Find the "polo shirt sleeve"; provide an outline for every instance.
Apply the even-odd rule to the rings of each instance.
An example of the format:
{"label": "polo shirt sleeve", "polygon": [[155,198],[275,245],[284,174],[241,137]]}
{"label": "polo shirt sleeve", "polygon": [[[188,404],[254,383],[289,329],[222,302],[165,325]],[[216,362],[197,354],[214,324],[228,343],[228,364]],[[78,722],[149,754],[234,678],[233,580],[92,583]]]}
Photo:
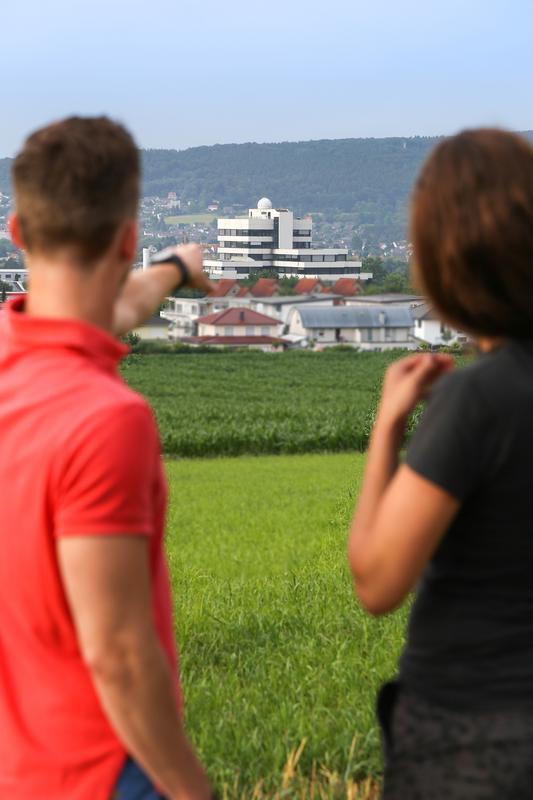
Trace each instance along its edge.
{"label": "polo shirt sleeve", "polygon": [[56,488],[54,529],[57,537],[101,534],[137,534],[151,536],[154,532],[154,484],[160,464],[159,443],[156,425],[149,407],[140,403],[132,403],[123,407],[114,407],[97,412],[84,424],[67,448],[60,470]]}
{"label": "polo shirt sleeve", "polygon": [[484,473],[486,436],[484,405],[471,374],[467,368],[446,375],[437,382],[430,395],[420,421],[408,445],[405,462],[411,469],[449,493],[461,502],[479,485]]}

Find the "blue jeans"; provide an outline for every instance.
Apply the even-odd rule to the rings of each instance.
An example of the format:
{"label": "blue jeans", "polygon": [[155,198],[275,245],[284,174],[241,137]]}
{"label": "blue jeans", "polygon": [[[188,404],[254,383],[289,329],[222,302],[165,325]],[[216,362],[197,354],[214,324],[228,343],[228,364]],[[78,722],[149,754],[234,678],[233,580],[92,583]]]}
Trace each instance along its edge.
{"label": "blue jeans", "polygon": [[131,758],[128,758],[118,779],[112,796],[112,800],[166,800],[163,796],[157,792],[149,778],[145,774]]}

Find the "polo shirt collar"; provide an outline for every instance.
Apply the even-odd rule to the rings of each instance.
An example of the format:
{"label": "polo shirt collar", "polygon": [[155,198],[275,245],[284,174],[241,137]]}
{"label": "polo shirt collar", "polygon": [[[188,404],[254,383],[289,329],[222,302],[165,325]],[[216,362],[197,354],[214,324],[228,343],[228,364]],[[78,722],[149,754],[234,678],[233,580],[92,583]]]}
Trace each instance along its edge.
{"label": "polo shirt collar", "polygon": [[85,321],[76,319],[45,318],[29,316],[25,313],[25,297],[19,297],[9,300],[4,307],[4,334],[8,343],[19,349],[52,348],[76,349],[108,369],[114,369],[121,359],[130,352],[130,348],[120,342],[110,334],[100,328]]}

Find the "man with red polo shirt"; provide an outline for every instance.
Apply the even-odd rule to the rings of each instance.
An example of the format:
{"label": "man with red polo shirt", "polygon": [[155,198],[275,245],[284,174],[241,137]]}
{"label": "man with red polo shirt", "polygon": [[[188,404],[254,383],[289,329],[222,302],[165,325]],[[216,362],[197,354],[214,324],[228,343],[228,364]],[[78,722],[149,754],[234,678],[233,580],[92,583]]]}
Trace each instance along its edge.
{"label": "man with red polo shirt", "polygon": [[[141,275],[129,273],[136,249],[136,215],[139,181],[139,154],[127,131],[107,119],[70,118],[30,135],[13,164],[15,211],[10,223],[13,240],[25,249],[29,275],[28,297],[10,303],[0,315],[0,511],[0,798],[12,800],[140,800],[165,796],[171,800],[207,800],[211,794],[208,780],[184,733],[172,622],[170,590],[163,547],[166,491],[155,422],[148,404],[123,383],[116,368],[127,349],[115,337],[148,317],[182,277],[175,265],[161,265]],[[188,246],[179,250],[191,286],[207,287],[199,247]]]}

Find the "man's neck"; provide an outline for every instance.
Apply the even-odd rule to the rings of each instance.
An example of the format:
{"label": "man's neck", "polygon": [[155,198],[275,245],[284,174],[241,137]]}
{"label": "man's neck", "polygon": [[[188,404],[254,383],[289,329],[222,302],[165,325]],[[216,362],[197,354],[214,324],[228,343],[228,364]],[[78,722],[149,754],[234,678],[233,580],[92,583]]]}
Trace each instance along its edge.
{"label": "man's neck", "polygon": [[45,259],[37,257],[28,257],[27,262],[29,277],[29,284],[26,302],[26,313],[31,316],[46,318],[76,319],[86,321],[107,331],[112,332],[113,311],[116,298],[119,294],[121,282],[117,270],[111,265],[99,263],[89,269],[84,269],[65,260]]}

